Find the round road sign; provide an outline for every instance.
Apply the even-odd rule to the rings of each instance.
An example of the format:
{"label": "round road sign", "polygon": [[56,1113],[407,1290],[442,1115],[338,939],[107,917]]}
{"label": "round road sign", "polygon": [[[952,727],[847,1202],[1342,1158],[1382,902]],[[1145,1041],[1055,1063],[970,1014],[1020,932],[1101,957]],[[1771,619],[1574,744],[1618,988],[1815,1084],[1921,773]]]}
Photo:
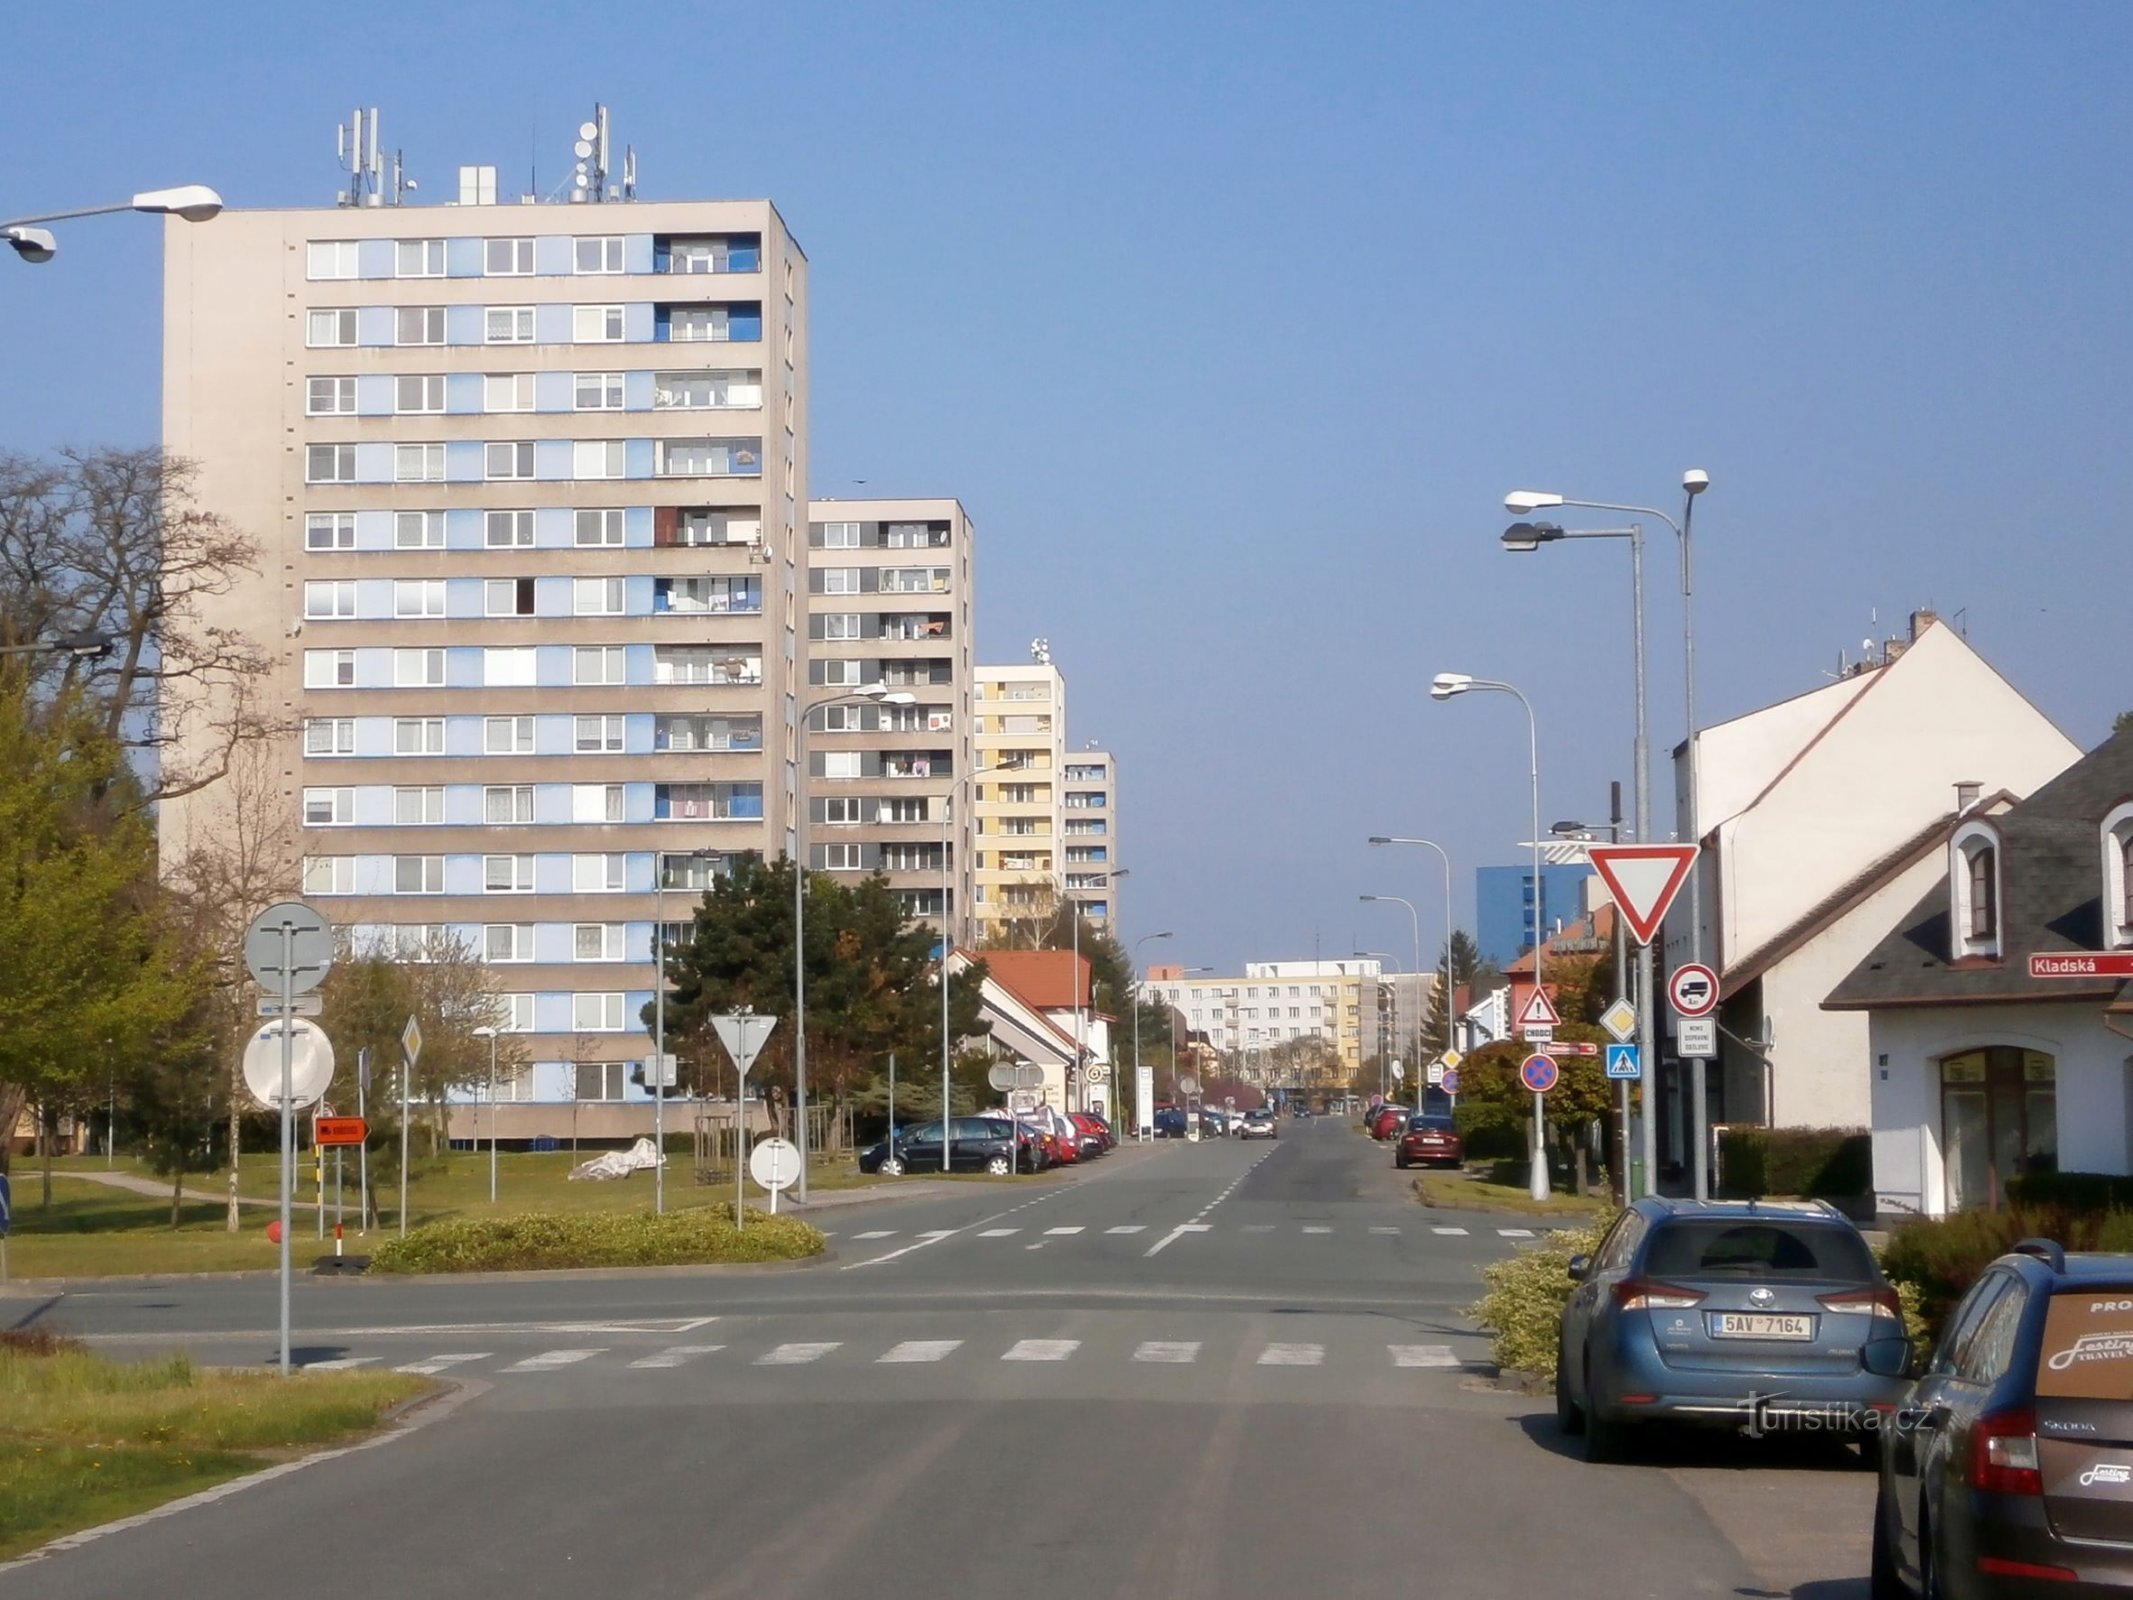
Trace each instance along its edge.
{"label": "round road sign", "polygon": [[1447,1095],[1455,1096],[1459,1093],[1460,1083],[1460,1076],[1458,1068],[1447,1068],[1444,1072],[1440,1086]]}
{"label": "round road sign", "polygon": [[286,979],[291,994],[304,994],[317,987],[333,963],[333,938],[331,926],[319,912],[301,902],[288,900],[269,907],[255,918],[244,936],[243,955],[252,977],[271,993],[278,993]]}
{"label": "round road sign", "polygon": [[246,1045],[242,1067],[245,1084],[261,1106],[277,1111],[281,1104],[281,1038],[284,1025],[291,1029],[290,1109],[305,1109],[321,1099],[333,1079],[334,1053],[329,1040],[319,1028],[306,1018],[270,1021],[252,1032]]}
{"label": "round road sign", "polygon": [[1709,1015],[1717,1009],[1720,991],[1717,974],[1708,966],[1698,963],[1684,963],[1669,975],[1667,987],[1670,1004],[1678,1016],[1689,1018],[1699,1018]]}
{"label": "round road sign", "polygon": [[1013,1064],[996,1064],[989,1069],[987,1077],[990,1087],[998,1091],[1007,1091],[1016,1087],[1016,1073]]}
{"label": "round road sign", "polygon": [[799,1153],[795,1144],[779,1137],[759,1141],[752,1150],[749,1161],[750,1175],[761,1188],[773,1192],[781,1191],[796,1182],[799,1174]]}
{"label": "round road sign", "polygon": [[1201,1086],[1200,1082],[1195,1076],[1187,1075],[1179,1079],[1179,1090],[1188,1097],[1196,1095],[1200,1092]]}
{"label": "round road sign", "polygon": [[1555,1086],[1559,1076],[1557,1064],[1550,1056],[1537,1053],[1526,1058],[1520,1069],[1521,1080],[1525,1087],[1536,1093],[1545,1094]]}

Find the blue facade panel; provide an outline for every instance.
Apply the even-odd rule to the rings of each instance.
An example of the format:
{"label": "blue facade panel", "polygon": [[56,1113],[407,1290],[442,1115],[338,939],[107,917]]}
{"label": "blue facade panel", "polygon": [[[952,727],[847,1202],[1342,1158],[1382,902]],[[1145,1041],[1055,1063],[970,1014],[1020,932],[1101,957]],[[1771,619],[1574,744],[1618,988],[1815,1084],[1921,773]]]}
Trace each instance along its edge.
{"label": "blue facade panel", "polygon": [[366,484],[382,484],[394,481],[393,462],[393,445],[382,442],[359,443],[355,446],[356,482]]}
{"label": "blue facade panel", "polygon": [[448,414],[461,415],[481,414],[485,409],[484,376],[477,373],[451,373],[446,376],[446,408]]}
{"label": "blue facade panel", "polygon": [[563,783],[539,783],[534,786],[534,822],[543,825],[565,825],[571,822],[571,785]]}
{"label": "blue facade panel", "polygon": [[571,548],[574,543],[574,514],[570,508],[551,507],[535,510],[535,533],[536,547],[543,549]]}
{"label": "blue facade panel", "polygon": [[572,753],[572,717],[568,714],[544,714],[536,717],[535,732],[535,750],[538,755],[547,756],[567,755]]}
{"label": "blue facade panel", "polygon": [[393,307],[360,307],[357,312],[357,344],[363,347],[388,347],[394,344],[395,323]]}
{"label": "blue facade panel", "polygon": [[535,393],[536,410],[542,413],[562,413],[574,410],[574,374],[567,372],[546,371],[536,374]]}
{"label": "blue facade panel", "polygon": [[358,276],[363,279],[389,279],[395,277],[395,241],[387,239],[365,239],[357,241]]}
{"label": "blue facade panel", "polygon": [[481,895],[483,883],[483,866],[480,854],[447,854],[444,859],[444,877],[445,893],[457,896]]}
{"label": "blue facade panel", "polygon": [[[1476,939],[1482,960],[1502,967],[1532,947],[1534,925],[1531,865],[1482,867],[1476,870]],[[1594,874],[1586,864],[1542,866],[1540,925],[1552,932],[1557,923],[1567,923],[1584,914],[1584,882]]]}
{"label": "blue facade panel", "polygon": [[654,237],[649,234],[624,235],[623,246],[625,271],[632,274],[651,273],[654,269]]}
{"label": "blue facade panel", "polygon": [[478,441],[448,441],[445,446],[445,480],[454,483],[470,483],[483,481],[483,444]]}
{"label": "blue facade panel", "polygon": [[648,548],[652,546],[654,537],[654,520],[652,507],[627,507],[624,520],[626,548]]}
{"label": "blue facade panel", "polygon": [[462,236],[446,239],[446,272],[448,277],[465,278],[482,276],[484,271],[484,239]]}
{"label": "blue facade panel", "polygon": [[534,239],[534,265],[536,274],[549,276],[570,275],[574,271],[573,240],[569,235],[543,235]]}
{"label": "blue facade panel", "polygon": [[572,613],[572,580],[567,577],[542,577],[535,580],[535,614],[544,617],[569,617]]}
{"label": "blue facade panel", "polygon": [[[458,551],[482,549],[485,543],[484,516],[482,511],[470,508],[452,508],[445,511],[445,543],[447,549]],[[480,600],[476,600],[477,609],[469,615],[479,615]]]}
{"label": "blue facade panel", "polygon": [[655,308],[652,302],[639,301],[628,303],[624,308],[624,337],[626,341],[636,343],[651,342],[655,337]]}
{"label": "blue facade panel", "polygon": [[445,320],[446,344],[454,346],[470,346],[483,344],[485,336],[484,321],[486,308],[476,305],[455,304],[447,306]]}
{"label": "blue facade panel", "polygon": [[534,883],[536,894],[572,894],[572,858],[567,854],[539,854],[535,860]]}
{"label": "blue facade panel", "polygon": [[358,415],[370,417],[389,416],[394,412],[394,380],[390,374],[363,374],[356,377],[356,411]]}
{"label": "blue facade panel", "polygon": [[626,441],[625,458],[625,473],[630,480],[642,480],[652,478],[655,470],[655,443],[649,439],[631,439]]}
{"label": "blue facade panel", "polygon": [[573,475],[573,441],[544,439],[535,441],[535,478],[540,481],[569,481]]}
{"label": "blue facade panel", "polygon": [[567,344],[572,342],[572,306],[565,304],[540,304],[535,307],[535,342],[543,345]]}
{"label": "blue facade panel", "polygon": [[458,646],[446,648],[446,683],[448,687],[456,689],[483,687],[484,653],[481,647]]}
{"label": "blue facade panel", "polygon": [[624,403],[627,410],[634,412],[650,411],[653,407],[655,390],[655,374],[648,370],[633,370],[624,373]]}

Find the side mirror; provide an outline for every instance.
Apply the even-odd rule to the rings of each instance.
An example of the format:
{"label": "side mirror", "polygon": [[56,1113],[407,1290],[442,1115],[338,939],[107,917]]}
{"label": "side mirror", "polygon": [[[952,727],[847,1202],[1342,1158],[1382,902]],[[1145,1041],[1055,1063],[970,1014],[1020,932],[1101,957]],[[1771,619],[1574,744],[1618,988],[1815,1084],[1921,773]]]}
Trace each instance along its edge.
{"label": "side mirror", "polygon": [[1573,1281],[1582,1282],[1588,1277],[1591,1264],[1589,1256],[1581,1254],[1570,1258],[1566,1265],[1567,1276]]}

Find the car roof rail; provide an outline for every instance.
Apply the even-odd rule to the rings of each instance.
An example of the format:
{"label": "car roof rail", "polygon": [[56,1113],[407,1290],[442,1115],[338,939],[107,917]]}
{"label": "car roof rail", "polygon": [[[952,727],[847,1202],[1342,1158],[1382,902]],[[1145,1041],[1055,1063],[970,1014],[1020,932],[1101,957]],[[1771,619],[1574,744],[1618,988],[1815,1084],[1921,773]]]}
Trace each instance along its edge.
{"label": "car roof rail", "polygon": [[2066,1270],[2066,1258],[2064,1248],[2056,1241],[2042,1237],[2031,1237],[2019,1241],[2012,1246],[2010,1253],[2031,1256],[2042,1260],[2056,1273],[2063,1274]]}

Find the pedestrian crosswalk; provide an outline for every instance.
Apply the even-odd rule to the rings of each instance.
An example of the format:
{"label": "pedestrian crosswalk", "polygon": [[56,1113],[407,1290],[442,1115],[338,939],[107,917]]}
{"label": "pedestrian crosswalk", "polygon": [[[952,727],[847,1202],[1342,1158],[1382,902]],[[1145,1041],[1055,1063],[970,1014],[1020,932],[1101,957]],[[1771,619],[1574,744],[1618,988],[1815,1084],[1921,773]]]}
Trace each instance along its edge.
{"label": "pedestrian crosswalk", "polygon": [[[1442,1237],[1495,1236],[1513,1240],[1537,1238],[1535,1229],[1519,1227],[1472,1228],[1458,1225],[1394,1226],[1390,1225],[1342,1226],[1320,1223],[1285,1225],[1251,1222],[1224,1229],[1208,1223],[1179,1224],[1178,1232],[1199,1234],[1229,1232],[1259,1237],[1291,1233],[1314,1238],[1363,1235],[1382,1238],[1438,1236]],[[967,1236],[987,1240],[1009,1239],[1026,1234],[1047,1239],[1083,1236],[1095,1238],[1139,1235],[1149,1231],[1148,1224],[1126,1224],[1103,1227],[1080,1225],[1029,1228],[1012,1225],[986,1227],[968,1231]],[[875,1228],[846,1233],[825,1229],[825,1238],[856,1243],[870,1243],[900,1239],[930,1241],[955,1237],[966,1230],[904,1230]]]}

